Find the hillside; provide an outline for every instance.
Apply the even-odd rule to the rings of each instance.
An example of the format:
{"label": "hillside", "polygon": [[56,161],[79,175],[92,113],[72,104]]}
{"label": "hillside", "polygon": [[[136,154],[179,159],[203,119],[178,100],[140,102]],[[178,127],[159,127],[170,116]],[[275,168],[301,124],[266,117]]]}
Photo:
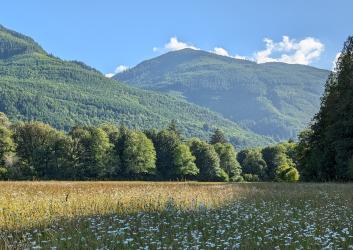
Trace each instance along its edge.
{"label": "hillside", "polygon": [[0,111],[5,113],[14,120],[38,120],[48,123],[57,128],[67,130],[76,124],[91,125],[107,122],[121,123],[133,128],[145,129],[152,128],[163,128],[173,119],[177,120],[180,127],[186,136],[197,136],[206,139],[212,132],[212,128],[218,127],[224,130],[233,143],[240,147],[267,144],[273,142],[268,138],[264,137],[243,129],[235,123],[225,119],[220,115],[176,97],[143,90],[118,83],[112,79],[108,79],[96,70],[82,63],[73,61],[64,61],[45,52],[38,44],[28,37],[0,26]]}
{"label": "hillside", "polygon": [[328,75],[329,71],[301,65],[293,65],[281,63],[271,63],[259,64],[250,61],[221,56],[203,51],[184,49],[162,55],[153,59],[145,61],[130,70],[117,74],[113,78],[129,84],[151,90],[156,90],[182,96],[188,101],[220,113],[226,117],[259,134],[270,136],[276,140],[295,138],[298,132],[303,129],[318,110],[319,105],[325,81]]}

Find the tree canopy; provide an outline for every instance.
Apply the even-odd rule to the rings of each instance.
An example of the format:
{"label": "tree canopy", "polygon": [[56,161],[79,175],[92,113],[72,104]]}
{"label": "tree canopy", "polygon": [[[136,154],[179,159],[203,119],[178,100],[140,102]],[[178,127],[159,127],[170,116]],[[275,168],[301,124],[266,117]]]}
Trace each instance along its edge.
{"label": "tree canopy", "polygon": [[214,144],[215,151],[216,151],[219,157],[220,161],[220,166],[225,172],[231,180],[236,181],[242,180],[241,179],[241,171],[242,173],[241,167],[236,157],[236,153],[234,148],[231,144],[227,143],[223,143],[217,142],[219,143]]}
{"label": "tree canopy", "polygon": [[269,170],[266,163],[274,165],[271,169],[274,181],[292,181],[300,177],[295,168],[296,143],[284,143],[276,146],[276,151],[271,147],[260,149],[250,149],[241,151],[238,155],[232,144],[219,142],[212,144],[198,138],[186,140],[170,126],[162,130],[151,129],[144,132],[128,128],[122,125],[118,126],[106,123],[96,127],[92,126],[75,126],[68,132],[59,131],[47,124],[36,121],[10,123],[5,114],[1,114],[0,135],[0,179],[42,180],[166,180],[232,181],[249,181],[268,180]]}

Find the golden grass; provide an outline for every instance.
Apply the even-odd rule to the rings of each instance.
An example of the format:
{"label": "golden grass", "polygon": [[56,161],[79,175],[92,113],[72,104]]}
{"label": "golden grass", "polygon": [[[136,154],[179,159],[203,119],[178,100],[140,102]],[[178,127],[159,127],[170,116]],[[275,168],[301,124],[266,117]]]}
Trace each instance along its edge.
{"label": "golden grass", "polygon": [[249,200],[263,199],[268,200],[292,199],[293,203],[310,199],[325,204],[325,197],[321,197],[322,192],[328,193],[332,195],[338,194],[351,202],[353,208],[352,184],[296,184],[274,183],[241,183],[237,184],[182,182],[63,182],[51,181],[49,182],[0,182],[0,229],[12,230],[49,225],[55,221],[91,215],[124,214],[142,211],[159,211],[164,210],[167,204],[172,201],[173,205],[183,210],[195,209],[201,206],[212,208],[221,206],[236,199],[245,198]]}
{"label": "golden grass", "polygon": [[167,246],[176,249],[188,249],[198,246],[203,249],[213,248],[224,249],[242,248],[247,249],[309,249],[353,249],[353,184],[277,183],[207,183],[185,182],[174,183],[170,182],[0,182],[0,249],[19,249],[40,247],[47,249],[139,249],[146,247]]}
{"label": "golden grass", "polygon": [[175,205],[183,209],[192,209],[201,205],[209,207],[215,207],[224,204],[226,201],[234,198],[238,192],[239,186],[210,183],[190,183],[146,182],[0,182],[0,228],[7,229],[17,229],[40,226],[49,224],[58,219],[67,219],[82,216],[98,214],[102,215],[116,213],[121,214],[142,211],[159,211],[165,208],[166,204],[172,200]]}

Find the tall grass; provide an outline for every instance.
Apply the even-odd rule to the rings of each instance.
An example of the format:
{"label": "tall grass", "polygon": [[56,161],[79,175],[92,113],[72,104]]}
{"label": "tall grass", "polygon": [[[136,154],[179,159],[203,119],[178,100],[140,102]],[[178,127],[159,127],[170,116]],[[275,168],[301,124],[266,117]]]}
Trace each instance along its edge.
{"label": "tall grass", "polygon": [[20,248],[97,249],[160,249],[164,248],[183,249],[232,249],[236,248],[253,249],[261,248],[278,249],[315,249],[330,248],[353,249],[353,184],[299,184],[277,183],[247,183],[231,184],[197,183],[111,182],[0,182],[0,248]]}
{"label": "tall grass", "polygon": [[0,182],[0,228],[9,230],[48,225],[56,220],[74,218],[78,216],[84,216],[98,214],[102,215],[107,214],[124,214],[142,211],[160,211],[165,209],[166,204],[172,200],[175,205],[181,209],[191,209],[197,207],[201,204],[210,207],[217,207],[234,198],[241,190],[239,186],[215,184],[185,183],[121,182]]}

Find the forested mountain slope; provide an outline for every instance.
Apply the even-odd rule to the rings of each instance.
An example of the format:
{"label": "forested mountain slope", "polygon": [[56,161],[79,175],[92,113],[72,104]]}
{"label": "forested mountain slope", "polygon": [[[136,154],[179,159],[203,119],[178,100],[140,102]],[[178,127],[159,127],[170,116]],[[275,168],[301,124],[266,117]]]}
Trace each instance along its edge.
{"label": "forested mountain slope", "polygon": [[147,89],[173,93],[184,96],[186,100],[220,113],[226,117],[259,134],[270,136],[277,140],[295,138],[298,132],[303,129],[318,110],[321,96],[323,92],[324,84],[329,72],[308,66],[279,63],[270,63],[258,64],[251,61],[234,59],[199,50],[185,49],[168,53],[144,62],[129,70],[115,75],[114,79]]}
{"label": "forested mountain slope", "polygon": [[122,84],[107,78],[96,70],[82,63],[73,61],[64,61],[45,52],[38,44],[28,37],[0,26],[0,111],[5,113],[13,120],[39,120],[50,124],[57,128],[66,130],[77,124],[92,125],[106,122],[121,123],[130,127],[142,129],[165,127],[172,119],[176,119],[184,134],[189,137],[196,136],[206,138],[212,133],[212,129],[217,127],[223,129],[234,144],[242,147],[269,144],[272,140],[244,129],[229,120],[225,119],[220,115],[176,97],[144,90]]}

